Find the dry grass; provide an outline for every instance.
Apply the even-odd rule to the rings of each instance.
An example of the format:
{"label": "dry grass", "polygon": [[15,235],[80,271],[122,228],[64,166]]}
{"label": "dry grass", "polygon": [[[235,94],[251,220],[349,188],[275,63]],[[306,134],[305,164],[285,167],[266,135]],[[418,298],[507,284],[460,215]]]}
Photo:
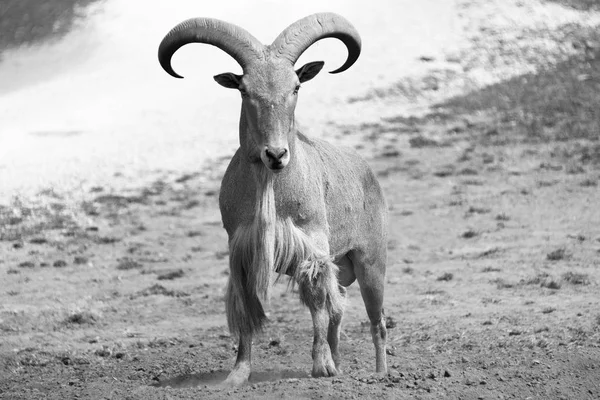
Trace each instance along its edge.
{"label": "dry grass", "polygon": [[469,229],[461,234],[461,237],[465,239],[470,239],[475,237],[479,235],[479,233],[478,232],[471,229]]}
{"label": "dry grass", "polygon": [[574,272],[568,271],[570,272],[567,272],[562,275],[562,279],[567,282],[574,285],[589,285],[590,283],[590,279],[588,274]]}
{"label": "dry grass", "polygon": [[559,248],[557,249],[552,251],[547,254],[546,259],[550,261],[557,261],[565,259],[569,257],[570,255],[565,248]]}
{"label": "dry grass", "polygon": [[[5,206],[0,205],[0,241],[19,241],[26,237],[36,235],[42,232],[57,230],[68,231],[82,230],[83,220],[83,216],[75,210],[65,206],[61,199],[57,198],[41,196],[34,201],[25,201],[17,197],[13,199],[11,203]],[[38,244],[44,243],[48,240],[42,237],[36,237],[31,239],[31,243]]]}
{"label": "dry grass", "polygon": [[[600,49],[593,49],[585,56],[575,57],[539,72],[519,76],[452,99],[440,105],[443,109],[449,109],[453,113],[464,113],[485,112],[490,113],[491,119],[488,127],[481,127],[480,130],[494,133],[482,136],[491,141],[506,141],[508,136],[523,138],[528,141],[586,139],[597,140],[600,129],[600,93],[597,88],[600,83]],[[592,149],[590,162],[599,163],[598,151]],[[593,42],[600,38],[596,32],[589,32],[585,35]]]}
{"label": "dry grass", "polygon": [[81,325],[86,324],[93,325],[98,321],[99,317],[97,314],[90,311],[85,310],[83,311],[76,311],[69,314],[65,319],[65,323],[70,324],[74,324]]}
{"label": "dry grass", "polygon": [[546,2],[553,3],[561,4],[561,5],[573,8],[577,10],[586,11],[595,11],[600,10],[600,3],[596,0],[545,0]]}
{"label": "dry grass", "polygon": [[437,278],[438,281],[449,281],[453,279],[453,274],[451,273],[445,272],[447,273],[444,273],[438,277]]}
{"label": "dry grass", "polygon": [[[516,66],[527,65],[536,70],[481,88],[475,83],[469,91],[439,103],[430,116],[445,113],[458,119],[468,115],[486,115],[488,120],[477,123],[476,129],[482,140],[492,143],[508,143],[517,140],[535,141],[585,139],[597,142],[600,129],[600,34],[597,26],[588,26],[583,23],[567,23],[555,29],[523,30],[520,37],[532,39],[514,43],[504,37],[502,29],[486,31],[487,36],[479,38],[471,51],[464,54],[461,64],[468,71],[470,67],[502,70],[506,66],[500,60],[512,63]],[[600,3],[595,0],[545,0],[584,11],[600,11]],[[599,151],[592,146],[590,161],[600,162]],[[553,45],[546,48],[534,39],[543,37]],[[465,83],[471,79],[467,73]]]}

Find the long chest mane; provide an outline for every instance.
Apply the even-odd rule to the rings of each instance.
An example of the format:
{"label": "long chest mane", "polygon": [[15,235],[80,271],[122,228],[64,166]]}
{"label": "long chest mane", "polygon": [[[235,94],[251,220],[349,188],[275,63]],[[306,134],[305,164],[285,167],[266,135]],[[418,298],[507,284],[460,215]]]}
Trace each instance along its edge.
{"label": "long chest mane", "polygon": [[[272,174],[259,170],[255,171],[258,184],[256,188],[254,210],[254,216],[249,222],[238,226],[230,243],[230,256],[235,264],[242,266],[249,275],[249,279],[257,283],[256,287],[261,295],[268,297],[269,282],[275,273],[292,275],[308,265],[328,260],[329,256],[315,246],[307,233],[300,226],[304,220],[308,219],[313,211],[311,206],[304,203],[301,195],[284,195],[279,197],[276,191],[278,187]],[[276,197],[278,197],[282,209],[278,209]]]}

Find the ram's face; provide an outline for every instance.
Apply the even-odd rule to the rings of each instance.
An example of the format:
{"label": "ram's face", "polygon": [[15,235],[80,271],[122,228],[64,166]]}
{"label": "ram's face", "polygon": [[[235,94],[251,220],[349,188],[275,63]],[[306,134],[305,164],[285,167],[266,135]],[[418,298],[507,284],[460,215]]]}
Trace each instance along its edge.
{"label": "ram's face", "polygon": [[242,95],[242,116],[240,122],[240,144],[250,162],[262,162],[269,170],[277,172],[283,170],[294,157],[290,152],[290,136],[295,134],[294,115],[299,85],[313,78],[323,67],[324,62],[311,62],[294,71],[293,67],[302,54],[317,41],[327,38],[338,38],[348,49],[346,62],[330,73],[340,73],[351,67],[357,60],[361,51],[361,40],[357,31],[345,18],[333,13],[317,13],[298,20],[283,30],[270,45],[265,46],[247,31],[237,25],[211,18],[192,18],[179,23],[168,32],[159,45],[158,54],[159,61],[164,70],[174,77],[181,78],[172,68],[171,58],[178,49],[189,43],[204,43],[218,47],[234,58],[242,68],[244,75],[226,73],[215,76],[215,80],[222,86],[239,90]]}
{"label": "ram's face", "polygon": [[323,66],[324,62],[315,62],[309,63],[295,71],[289,63],[279,60],[271,60],[260,63],[255,63],[242,76],[229,73],[222,74],[215,76],[215,80],[224,87],[239,89],[242,97],[242,122],[244,140],[257,160],[261,160],[267,168],[274,172],[279,172],[285,168],[289,162],[291,157],[289,145],[290,139],[294,132],[294,115],[300,85],[316,76]]}

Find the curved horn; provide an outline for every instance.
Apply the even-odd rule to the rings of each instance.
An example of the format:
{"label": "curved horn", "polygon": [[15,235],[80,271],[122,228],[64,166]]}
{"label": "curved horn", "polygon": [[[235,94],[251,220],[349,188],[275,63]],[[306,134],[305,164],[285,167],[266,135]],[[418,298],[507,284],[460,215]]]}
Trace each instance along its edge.
{"label": "curved horn", "polygon": [[297,21],[285,29],[275,40],[271,45],[278,57],[283,57],[289,60],[293,65],[298,59],[303,52],[320,39],[333,37],[342,41],[346,46],[348,50],[348,56],[346,62],[339,68],[329,73],[338,73],[344,71],[354,64],[360,55],[361,47],[361,40],[357,30],[353,27],[351,23],[344,18],[334,13],[317,13],[309,16]]}
{"label": "curved horn", "polygon": [[181,47],[190,43],[206,43],[217,47],[224,51],[236,60],[243,69],[254,60],[262,57],[264,46],[253,36],[241,27],[221,20],[206,18],[194,18],[182,22],[175,26],[161,41],[158,51],[158,57],[160,64],[167,73],[177,78],[183,78],[174,71],[171,65],[171,59],[174,53]]}

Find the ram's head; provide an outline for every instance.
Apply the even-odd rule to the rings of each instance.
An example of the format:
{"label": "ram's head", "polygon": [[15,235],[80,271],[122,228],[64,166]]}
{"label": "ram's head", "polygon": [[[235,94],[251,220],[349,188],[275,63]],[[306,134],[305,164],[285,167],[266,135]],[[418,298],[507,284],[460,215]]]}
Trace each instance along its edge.
{"label": "ram's head", "polygon": [[171,67],[171,57],[181,47],[189,43],[204,43],[216,46],[232,56],[242,67],[243,74],[223,73],[213,77],[223,87],[240,90],[242,98],[242,114],[240,124],[242,146],[252,160],[263,162],[267,168],[275,172],[281,171],[290,161],[290,137],[295,134],[294,115],[300,85],[316,76],[325,64],[321,61],[310,62],[295,70],[294,65],[302,53],[318,40],[331,37],[341,40],[349,50],[346,62],[331,74],[344,71],[354,64],[360,54],[361,45],[360,36],[354,27],[343,17],[330,13],[319,13],[304,18],[287,27],[269,46],[263,45],[247,31],[233,24],[214,19],[198,18],[187,20],[174,27],[161,42],[158,55],[161,66],[172,76],[182,78]]}

